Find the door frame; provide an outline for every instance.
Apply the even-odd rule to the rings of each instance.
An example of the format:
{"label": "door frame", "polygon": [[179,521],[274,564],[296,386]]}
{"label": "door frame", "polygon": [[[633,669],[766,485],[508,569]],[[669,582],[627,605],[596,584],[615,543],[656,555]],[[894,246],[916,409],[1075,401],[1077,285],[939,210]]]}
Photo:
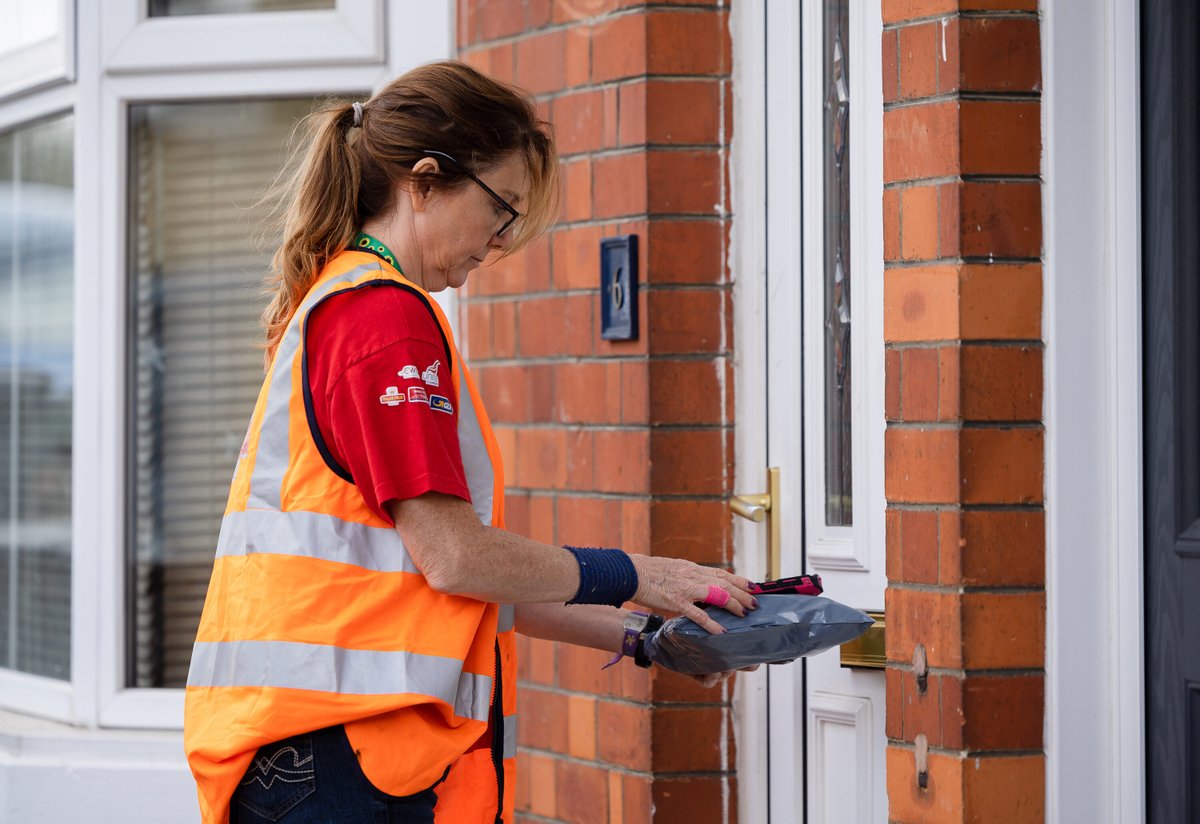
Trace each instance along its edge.
{"label": "door frame", "polygon": [[[735,3],[730,15],[733,50],[734,121],[731,178],[734,217],[729,258],[734,306],[735,488],[739,493],[760,491],[768,460],[768,410],[802,410],[808,414],[801,379],[787,386],[770,385],[767,342],[768,301],[799,299],[802,272],[822,261],[821,254],[799,242],[780,244],[768,255],[768,238],[783,236],[820,211],[821,186],[804,193],[799,185],[769,192],[770,181],[796,180],[815,173],[803,155],[801,140],[821,135],[821,123],[801,123],[799,101],[812,95],[812,79],[802,77],[801,43],[814,41],[800,30],[799,8],[786,4]],[[853,208],[852,253],[862,274],[854,309],[859,328],[852,342],[852,356],[863,379],[854,406],[855,443],[866,457],[855,458],[856,517],[854,527],[825,529],[804,539],[810,548],[817,543],[828,566],[863,570],[862,545],[883,541],[886,505],[883,488],[884,393],[882,187],[882,84],[855,81],[854,76],[881,78],[881,15],[866,19],[859,3],[851,7],[850,54],[862,59],[852,68],[851,122],[877,124],[857,132],[851,147]],[[769,776],[767,667],[739,679],[734,698],[738,761],[740,821],[768,821]],[[768,575],[761,528],[736,517],[733,530],[735,567],[740,573],[758,581]],[[790,524],[821,516],[823,509],[806,506],[803,475],[812,476],[811,455],[784,477],[781,503]],[[788,295],[768,294],[768,260],[797,277],[783,281]],[[776,686],[803,689],[804,668],[796,666],[777,673]],[[781,745],[804,770],[805,734]],[[783,709],[790,717],[771,721],[798,729],[794,713],[805,713],[804,705]],[[803,332],[799,325],[784,332],[788,345],[798,345]],[[865,217],[873,208],[878,216],[869,228]],[[801,789],[794,797],[807,808]],[[841,599],[853,601],[860,593],[850,593]],[[805,356],[806,368],[813,368],[814,359]],[[768,25],[767,6],[775,11]],[[780,755],[779,741],[769,748]]]}
{"label": "door frame", "polygon": [[[730,13],[733,66],[734,125],[730,164],[731,194],[733,214],[729,259],[734,317],[735,449],[734,489],[758,492],[767,458],[767,433],[760,405],[767,373],[765,336],[760,333],[766,321],[765,277],[766,273],[766,20],[757,3],[735,3]],[[735,683],[733,702],[734,727],[737,741],[738,821],[768,821],[767,686],[766,667],[755,672],[741,674]],[[767,577],[767,562],[762,552],[746,549],[757,545],[754,524],[733,517],[734,569],[755,581]]]}
{"label": "door frame", "polygon": [[1119,823],[1145,821],[1142,414],[1139,14],[1135,0],[1060,0],[1042,7],[1044,160],[1046,499],[1047,503],[1046,820],[1072,819]]}

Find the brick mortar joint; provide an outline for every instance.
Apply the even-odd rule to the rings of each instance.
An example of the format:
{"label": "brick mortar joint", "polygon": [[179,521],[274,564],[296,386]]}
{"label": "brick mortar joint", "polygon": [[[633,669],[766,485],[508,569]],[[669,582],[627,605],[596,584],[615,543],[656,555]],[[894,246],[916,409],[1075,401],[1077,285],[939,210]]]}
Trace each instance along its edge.
{"label": "brick mortar joint", "polygon": [[[884,101],[883,110],[885,114],[895,111],[924,107],[931,107],[949,103],[983,103],[996,102],[1040,104],[1042,97],[1042,91],[1026,91],[994,92],[982,90],[968,89],[910,98],[899,98]],[[1039,121],[1031,121],[1029,131],[1041,131],[1038,127]]]}
{"label": "brick mortar joint", "polygon": [[901,579],[888,578],[888,589],[907,592],[921,592],[964,596],[984,594],[1034,594],[1045,593],[1045,587],[1036,585],[1007,585],[993,586],[967,585],[962,583],[938,584],[916,581],[905,581]]}
{"label": "brick mortar joint", "polygon": [[918,350],[929,350],[938,351],[942,349],[954,349],[958,350],[987,348],[1002,349],[1030,349],[1045,350],[1045,342],[1040,339],[990,339],[957,338],[944,340],[906,341],[891,341],[885,342],[885,351],[893,351],[900,352]]}
{"label": "brick mortar joint", "polygon": [[634,16],[647,16],[653,13],[684,14],[729,13],[729,8],[719,3],[701,4],[648,3],[640,6],[631,6],[603,13],[595,16],[560,22],[551,22],[538,28],[524,29],[519,32],[488,40],[471,41],[455,48],[459,56],[487,48],[505,45],[515,45],[549,33],[566,32],[582,28],[590,29],[608,22]]}
{"label": "brick mortar joint", "polygon": [[[931,754],[951,756],[964,760],[975,758],[1020,758],[1032,756],[1045,756],[1045,749],[1016,748],[1009,750],[988,750],[958,749],[929,745],[927,751]],[[888,738],[887,745],[889,749],[915,751],[915,743],[901,739]]]}
{"label": "brick mortar joint", "polygon": [[[927,675],[958,680],[968,680],[980,678],[1011,678],[1046,677],[1046,670],[1039,668],[985,669],[974,669],[947,667],[931,667],[926,668]],[[887,669],[905,673],[916,672],[911,661],[887,660]]]}
{"label": "brick mortar joint", "polygon": [[[956,175],[921,178],[899,179],[884,183],[884,190],[901,193],[919,188],[950,186],[962,187],[966,184],[1008,184],[1025,184],[1032,183],[1045,184],[1040,172],[1036,174],[1009,174],[1005,175],[995,174],[969,173]],[[908,260],[903,257],[898,260]]]}
{"label": "brick mortar joint", "polygon": [[[884,273],[907,269],[921,269],[936,268],[947,269],[967,267],[979,268],[988,267],[1039,266],[1044,263],[1041,257],[1019,258],[1015,257],[999,258],[995,257],[989,258],[965,257],[952,257],[933,258],[921,260],[884,260]],[[884,342],[905,342],[900,340],[891,339]],[[952,338],[952,340],[963,338]]]}
{"label": "brick mortar joint", "polygon": [[950,420],[924,420],[890,419],[886,420],[886,429],[892,431],[1045,431],[1044,421],[1039,420],[1004,420],[958,418]]}
{"label": "brick mortar joint", "polygon": [[1023,10],[964,10],[960,9],[936,15],[929,15],[907,18],[902,18],[888,22],[883,22],[882,29],[885,33],[935,22],[965,19],[1003,19],[1032,20],[1040,23],[1040,12]]}

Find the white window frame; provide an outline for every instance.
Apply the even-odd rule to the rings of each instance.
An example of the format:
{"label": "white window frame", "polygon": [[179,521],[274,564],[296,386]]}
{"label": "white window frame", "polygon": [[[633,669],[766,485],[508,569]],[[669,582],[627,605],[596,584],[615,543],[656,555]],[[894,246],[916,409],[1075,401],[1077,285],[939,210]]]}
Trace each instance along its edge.
{"label": "white window frame", "polygon": [[[882,130],[882,121],[871,122],[882,113],[882,100],[868,95],[878,84],[863,81],[881,72],[881,23],[865,19],[861,3],[850,3],[846,48],[850,72],[850,233],[851,318],[852,466],[853,525],[836,527],[826,523],[825,410],[824,405],[825,341],[825,259],[823,117],[802,117],[803,228],[802,261],[804,300],[804,397],[805,513],[807,565],[814,570],[870,571],[871,542],[883,540],[879,514],[885,509],[882,481],[883,467],[872,462],[871,456],[882,456],[886,421],[881,417],[884,362],[882,306],[883,254],[878,214],[882,200],[882,153],[870,151],[880,142],[871,129]],[[822,112],[825,93],[823,4],[805,3],[801,11],[801,93],[804,113]]]}
{"label": "white window frame", "polygon": [[53,36],[27,45],[11,52],[0,55],[0,104],[9,98],[53,84],[67,82],[73,79],[75,67],[75,0],[34,0],[34,2],[56,2],[59,8],[59,29]]}
{"label": "white window frame", "polygon": [[[31,674],[0,667],[0,709],[10,709],[41,717],[63,720],[71,717],[74,698],[75,669],[74,614],[72,609],[72,646],[71,677],[69,681]],[[7,103],[0,101],[0,132],[9,132],[43,120],[71,113],[75,99],[74,87],[64,85],[38,94],[32,94]],[[72,590],[76,588],[75,550],[83,532],[73,507],[72,516]],[[78,438],[79,421],[78,389],[73,404],[72,439]],[[72,470],[73,497],[78,495],[78,469],[73,461]],[[79,298],[75,294],[73,314],[77,323],[79,315]],[[77,227],[80,215],[77,192],[74,210]],[[78,283],[79,257],[76,249],[75,262],[75,282]],[[79,130],[77,122],[73,141],[77,150],[79,144]],[[78,350],[78,334],[73,344]]]}
{"label": "white window frame", "polygon": [[[196,102],[215,99],[299,97],[374,91],[408,67],[453,54],[453,5],[451,0],[429,0],[409,15],[385,14],[384,0],[339,0],[334,11],[146,18],[147,0],[115,0],[97,4],[60,0],[66,8],[62,34],[69,64],[58,76],[26,83],[20,94],[9,95],[0,84],[0,131],[68,112],[75,114],[74,157],[75,226],[72,509],[71,680],[61,681],[0,668],[0,708],[86,728],[104,727],[177,731],[182,727],[183,690],[125,688],[126,593],[125,492],[126,488],[125,423],[128,180],[128,106],[145,102]],[[271,42],[287,42],[288,49],[244,51],[246,37],[262,35],[264,18],[271,27]],[[455,297],[447,294],[440,302],[454,311]],[[444,37],[428,36],[440,27]]]}
{"label": "white window frame", "polygon": [[90,444],[101,477],[121,479],[100,489],[96,497],[100,511],[94,534],[98,537],[102,561],[98,583],[100,594],[98,680],[98,719],[100,726],[148,729],[179,728],[183,715],[183,690],[175,688],[131,688],[126,686],[127,592],[126,497],[128,479],[126,415],[128,291],[128,117],[130,106],[150,102],[194,103],[216,100],[315,96],[375,88],[383,79],[377,67],[339,71],[333,79],[328,71],[274,71],[245,73],[235,90],[226,79],[203,75],[172,76],[152,75],[111,77],[102,96],[103,118],[100,144],[102,157],[118,158],[101,169],[100,187],[105,196],[101,208],[99,259],[104,262],[102,279],[109,286],[100,309],[100,345],[89,355],[98,374],[111,375],[118,391],[108,390],[101,395],[100,419],[108,421],[102,442]]}
{"label": "white window frame", "polygon": [[[217,100],[335,95],[363,90],[364,98],[406,68],[452,53],[451,0],[431,0],[421,6],[427,20],[447,20],[444,42],[423,35],[427,27],[414,23],[413,16],[388,15],[385,29],[380,0],[338,0],[338,14],[347,6],[361,15],[368,4],[379,11],[372,24],[382,44],[385,33],[394,48],[386,65],[378,60],[342,60],[334,70],[314,58],[297,65],[291,52],[268,65],[257,59],[242,62],[243,71],[225,72],[234,54],[227,50],[202,70],[173,73],[179,66],[169,60],[133,71],[126,62],[107,64],[99,95],[100,140],[96,142],[96,228],[95,265],[88,276],[108,286],[90,296],[94,310],[92,346],[79,353],[75,372],[107,377],[91,390],[99,405],[100,436],[76,443],[87,450],[76,461],[95,468],[89,476],[117,480],[88,490],[92,512],[88,534],[96,550],[89,602],[96,607],[90,663],[94,689],[94,719],[99,726],[141,729],[178,729],[182,726],[184,690],[176,688],[132,688],[125,686],[126,634],[126,461],[125,390],[127,375],[128,112],[131,105],[152,102],[198,102]],[[274,37],[284,39],[276,19],[308,16],[317,12],[280,12],[271,14],[211,15],[235,23],[254,23],[250,18],[271,17]],[[146,23],[189,21],[205,30],[203,15],[157,19]],[[134,4],[144,9],[146,0],[124,0],[125,17]],[[442,306],[455,306],[452,295]]]}
{"label": "white window frame", "polygon": [[101,26],[104,65],[109,73],[206,69],[213,70],[267,67],[327,65],[382,65],[385,61],[385,9],[382,0],[336,0],[335,9],[155,17],[148,16],[149,0],[106,0]]}
{"label": "white window frame", "polygon": [[1146,814],[1143,556],[1141,179],[1140,20],[1137,0],[1061,0],[1042,9],[1045,256],[1045,369],[1047,569],[1045,754],[1046,758],[1046,821],[1077,820],[1109,824],[1143,822]]}

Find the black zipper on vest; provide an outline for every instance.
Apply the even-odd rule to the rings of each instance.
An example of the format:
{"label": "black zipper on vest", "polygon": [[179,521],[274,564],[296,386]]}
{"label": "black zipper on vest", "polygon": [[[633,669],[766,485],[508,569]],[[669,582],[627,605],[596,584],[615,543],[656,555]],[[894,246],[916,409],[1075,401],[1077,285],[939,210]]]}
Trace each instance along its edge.
{"label": "black zipper on vest", "polygon": [[503,824],[504,784],[503,759],[504,753],[504,730],[503,697],[501,666],[501,655],[498,638],[495,647],[495,680],[494,701],[492,709],[492,723],[493,729],[491,747],[492,759],[496,774],[498,801],[495,824]]}

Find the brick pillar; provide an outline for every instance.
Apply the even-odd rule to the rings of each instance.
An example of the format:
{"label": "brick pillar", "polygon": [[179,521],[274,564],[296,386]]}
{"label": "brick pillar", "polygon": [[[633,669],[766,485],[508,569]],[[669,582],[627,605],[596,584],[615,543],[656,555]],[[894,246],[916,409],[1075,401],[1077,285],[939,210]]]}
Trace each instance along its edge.
{"label": "brick pillar", "polygon": [[[496,266],[473,273],[463,304],[469,355],[505,456],[510,528],[545,542],[613,546],[727,565],[732,555],[729,517],[724,504],[732,474],[729,276],[725,267],[730,46],[725,2],[652,3],[623,0],[458,0],[458,43],[461,59],[501,79],[513,81],[534,93],[557,131],[565,190],[562,220],[549,237]],[[646,672],[626,662],[601,673],[606,654],[524,639],[521,643],[518,809],[525,820],[577,822],[689,822],[734,818],[732,723],[728,690],[700,690],[689,680],[661,671]],[[630,232],[640,236],[639,340],[613,343],[600,340],[598,288],[600,238]]]}
{"label": "brick pillar", "polygon": [[1043,715],[1045,631],[1041,303],[1040,51],[1037,0],[883,0],[885,285],[886,407],[887,589],[887,784],[892,822],[1041,822],[1044,811]]}

